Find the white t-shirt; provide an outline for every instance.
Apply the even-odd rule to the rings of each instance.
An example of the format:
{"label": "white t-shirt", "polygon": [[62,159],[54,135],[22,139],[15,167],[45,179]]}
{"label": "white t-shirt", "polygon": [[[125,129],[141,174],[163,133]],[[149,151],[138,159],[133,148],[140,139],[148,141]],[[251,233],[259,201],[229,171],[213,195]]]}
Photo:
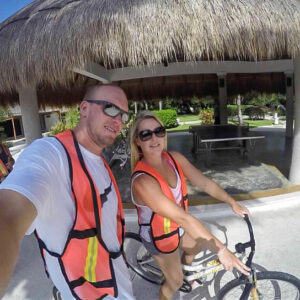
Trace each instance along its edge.
{"label": "white t-shirt", "polygon": [[[41,139],[35,141],[22,152],[15,165],[14,169],[0,186],[0,189],[8,189],[16,191],[28,198],[36,207],[38,214],[34,221],[28,229],[26,234],[31,234],[36,228],[39,236],[47,246],[48,250],[61,254],[65,245],[66,240],[75,218],[75,205],[70,193],[71,185],[69,175],[69,167],[66,153],[62,145],[55,138],[50,137]],[[102,207],[102,217],[101,226],[102,236],[105,243],[110,251],[118,251],[120,246],[116,233],[116,218],[118,202],[115,190],[113,187]],[[100,194],[104,193],[105,188],[110,186],[111,180],[100,156],[95,155],[84,148],[80,146],[83,158],[89,172],[93,178]],[[118,299],[134,299],[132,291],[132,286],[127,268],[122,255],[118,258],[113,260],[113,264],[118,288]],[[61,272],[57,258],[50,256],[47,252],[46,257],[47,266],[50,276],[54,284],[61,292],[64,299],[74,299],[67,285]],[[108,296],[104,299],[115,299],[114,297]]]}

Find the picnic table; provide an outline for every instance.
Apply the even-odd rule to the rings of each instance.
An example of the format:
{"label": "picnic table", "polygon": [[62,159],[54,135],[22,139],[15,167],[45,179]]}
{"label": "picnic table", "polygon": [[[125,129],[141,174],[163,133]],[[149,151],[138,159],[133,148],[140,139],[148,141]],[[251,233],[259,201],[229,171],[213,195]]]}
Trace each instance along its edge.
{"label": "picnic table", "polygon": [[256,134],[254,132],[250,132],[248,126],[240,126],[229,124],[225,125],[205,125],[189,126],[189,132],[193,134],[193,147],[192,151],[196,154],[200,153],[203,150],[206,154],[206,163],[210,165],[212,151],[217,150],[224,150],[239,149],[241,154],[246,155],[250,164],[255,164],[255,145],[257,140],[265,138],[265,136]]}

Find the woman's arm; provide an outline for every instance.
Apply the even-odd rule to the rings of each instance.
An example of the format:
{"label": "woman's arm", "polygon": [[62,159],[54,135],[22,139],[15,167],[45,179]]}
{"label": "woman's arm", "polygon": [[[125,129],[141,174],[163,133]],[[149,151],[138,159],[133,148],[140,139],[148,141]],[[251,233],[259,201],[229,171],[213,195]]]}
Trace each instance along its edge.
{"label": "woman's arm", "polygon": [[135,179],[133,186],[133,192],[135,199],[139,204],[146,205],[158,214],[171,219],[181,227],[200,244],[215,253],[217,253],[226,270],[231,270],[234,268],[247,275],[249,269],[234,255],[227,249],[226,249],[222,243],[207,230],[199,220],[187,213],[173,201],[165,196],[162,192],[159,184],[155,179],[148,175],[144,174]]}
{"label": "woman's arm", "polygon": [[216,183],[212,180],[203,175],[201,171],[196,168],[181,154],[177,152],[171,152],[171,155],[174,156],[179,163],[182,169],[184,174],[189,181],[196,186],[201,190],[205,192],[214,198],[231,205],[234,212],[240,216],[242,216],[245,214],[249,214],[249,210],[245,207],[240,205],[224,190]]}

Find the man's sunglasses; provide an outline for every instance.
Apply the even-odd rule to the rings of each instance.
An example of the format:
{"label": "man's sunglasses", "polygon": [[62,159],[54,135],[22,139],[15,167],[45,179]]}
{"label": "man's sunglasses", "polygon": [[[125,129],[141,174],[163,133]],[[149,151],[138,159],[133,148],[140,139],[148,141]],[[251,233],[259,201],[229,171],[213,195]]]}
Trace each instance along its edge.
{"label": "man's sunglasses", "polygon": [[145,141],[149,141],[152,137],[153,132],[156,136],[157,137],[165,137],[166,131],[166,129],[162,126],[156,128],[152,131],[153,130],[143,130],[138,133],[138,136],[140,140],[144,142]]}
{"label": "man's sunglasses", "polygon": [[126,124],[129,120],[129,113],[123,110],[117,106],[109,102],[102,100],[84,100],[90,103],[92,103],[103,106],[103,112],[108,116],[114,118],[121,114],[121,119],[123,124]]}

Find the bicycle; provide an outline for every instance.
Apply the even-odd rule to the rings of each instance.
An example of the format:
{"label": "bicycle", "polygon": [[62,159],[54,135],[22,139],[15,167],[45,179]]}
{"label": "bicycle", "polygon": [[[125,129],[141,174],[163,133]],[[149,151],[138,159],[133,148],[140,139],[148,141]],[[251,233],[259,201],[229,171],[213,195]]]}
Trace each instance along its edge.
{"label": "bicycle", "polygon": [[[120,135],[113,146],[112,150],[110,149],[105,149],[104,153],[103,154],[106,159],[108,161],[108,165],[112,168],[115,165],[117,161],[120,161],[119,165],[121,170],[124,168],[130,157],[130,149],[128,141],[128,132],[124,130],[120,132]],[[109,158],[110,153],[113,155]]]}
{"label": "bicycle", "polygon": [[[287,273],[270,271],[265,271],[257,272],[256,268],[253,263],[253,259],[255,251],[255,240],[252,226],[247,214],[244,219],[248,227],[250,241],[243,243],[237,243],[235,246],[235,254],[239,254],[241,260],[246,259],[246,265],[251,269],[249,277],[236,272],[236,278],[226,283],[216,294],[216,299],[240,300],[251,299],[257,300],[276,299],[288,300],[293,299],[300,299],[300,280],[294,276]],[[160,285],[163,283],[163,275],[158,266],[143,245],[139,236],[137,233],[129,232],[125,234],[124,250],[128,266],[137,274],[147,281]],[[192,288],[189,282],[194,280],[203,285],[206,281],[208,276],[215,275],[222,270],[224,270],[223,266],[214,254],[202,258],[200,253],[191,265],[182,265],[184,276],[184,283],[181,289],[184,292],[191,292]],[[250,248],[249,255],[245,254],[248,248]]]}

